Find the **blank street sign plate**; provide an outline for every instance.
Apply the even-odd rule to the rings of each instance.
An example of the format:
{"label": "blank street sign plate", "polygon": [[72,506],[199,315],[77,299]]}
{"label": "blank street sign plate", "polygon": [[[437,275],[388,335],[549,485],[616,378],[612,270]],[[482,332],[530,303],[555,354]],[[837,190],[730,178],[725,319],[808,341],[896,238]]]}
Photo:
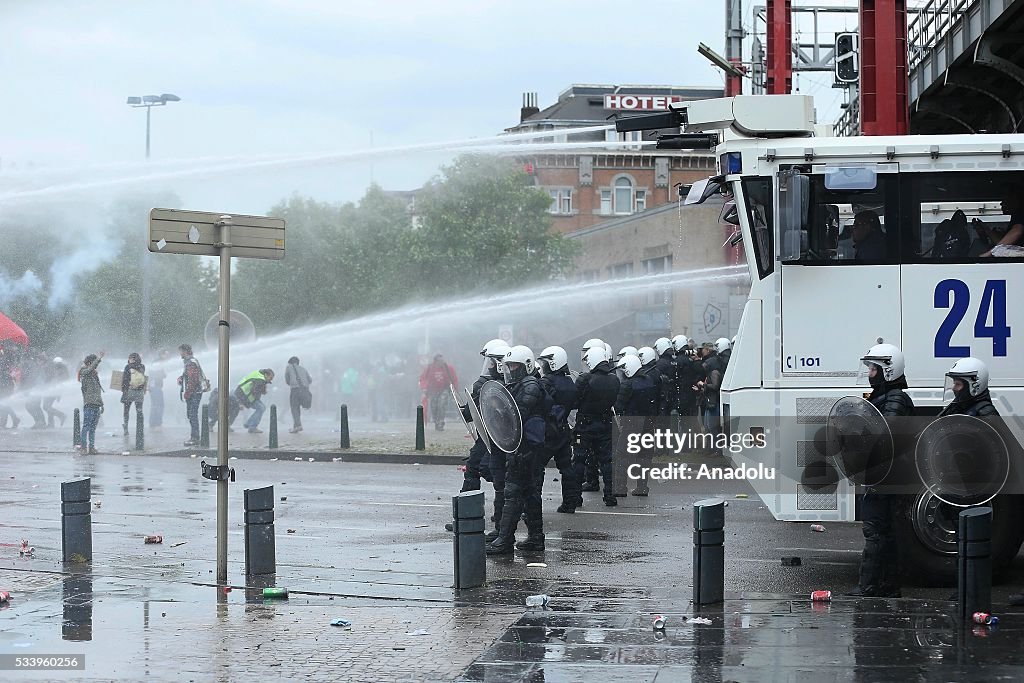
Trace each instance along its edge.
{"label": "blank street sign plate", "polygon": [[[201,212],[153,208],[150,215],[148,248],[150,252],[213,256],[220,254],[217,248],[220,230],[216,225],[224,214],[212,212]],[[283,259],[285,252],[285,220],[276,218],[232,214],[230,236],[232,247],[231,256],[242,258]]]}

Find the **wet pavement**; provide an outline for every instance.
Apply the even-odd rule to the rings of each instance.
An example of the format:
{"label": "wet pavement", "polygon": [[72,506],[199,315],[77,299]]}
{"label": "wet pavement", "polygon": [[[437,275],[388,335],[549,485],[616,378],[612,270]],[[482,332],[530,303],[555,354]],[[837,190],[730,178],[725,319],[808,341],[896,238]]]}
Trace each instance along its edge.
{"label": "wet pavement", "polygon": [[[806,596],[814,589],[847,590],[855,582],[861,542],[859,524],[828,524],[825,534],[810,532],[808,525],[775,522],[756,498],[735,498],[751,491],[740,482],[683,482],[652,487],[651,497],[621,499],[619,508],[605,509],[596,493],[576,515],[557,514],[557,472],[550,472],[545,499],[548,550],[542,554],[488,559],[488,587],[470,591],[452,591],[451,537],[443,528],[462,477],[454,465],[414,465],[241,459],[233,462],[238,480],[231,488],[229,582],[236,588],[225,595],[214,586],[215,485],[199,476],[199,460],[172,457],[0,452],[0,590],[11,590],[11,603],[0,607],[0,654],[86,654],[85,671],[17,673],[17,679],[221,680],[306,679],[310,680],[625,681],[788,680],[1018,680],[1024,676],[1024,608],[1006,608],[1007,594],[1021,591],[1024,557],[1017,557],[1010,583],[994,588],[998,629],[959,627],[946,589],[905,588],[903,600],[835,600],[829,605],[812,604]],[[712,620],[708,626],[683,619],[695,615],[690,602],[691,504],[712,494],[726,497],[726,603],[697,613]],[[267,485],[275,486],[278,585],[290,588],[290,599],[272,601],[243,590],[242,489]],[[59,483],[86,476],[93,481],[93,562],[86,566],[61,564]],[[526,610],[526,595],[550,594],[549,610]],[[664,634],[650,628],[655,613],[668,617]],[[801,555],[801,567],[782,567],[783,555]],[[36,549],[31,557],[18,556],[22,537]],[[351,630],[329,626],[338,617],[352,622]],[[147,534],[163,534],[161,545],[144,544]]]}

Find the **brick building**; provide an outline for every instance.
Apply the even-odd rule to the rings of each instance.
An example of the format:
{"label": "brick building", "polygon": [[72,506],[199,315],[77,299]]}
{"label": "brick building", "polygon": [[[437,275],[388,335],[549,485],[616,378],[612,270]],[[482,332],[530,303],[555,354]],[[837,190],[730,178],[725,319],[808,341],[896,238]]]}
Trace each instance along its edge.
{"label": "brick building", "polygon": [[[611,146],[606,152],[556,153],[525,153],[519,158],[535,176],[537,185],[549,191],[552,197],[553,230],[562,233],[570,233],[609,219],[631,215],[678,200],[677,185],[687,185],[713,174],[716,160],[710,152],[659,150],[638,144],[634,147]],[[560,94],[556,103],[542,110],[537,107],[536,94],[525,94],[518,125],[505,129],[509,133],[551,131],[551,138],[540,138],[537,142],[641,142],[654,140],[661,132],[677,133],[679,129],[625,133],[602,131],[567,136],[566,130],[612,123],[618,117],[665,110],[670,102],[722,97],[721,89],[663,86],[573,85]]]}

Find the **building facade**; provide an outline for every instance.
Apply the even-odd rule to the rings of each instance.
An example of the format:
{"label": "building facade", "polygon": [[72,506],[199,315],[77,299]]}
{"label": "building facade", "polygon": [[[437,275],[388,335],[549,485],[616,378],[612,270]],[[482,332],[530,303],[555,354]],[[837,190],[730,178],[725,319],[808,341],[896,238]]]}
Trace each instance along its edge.
{"label": "building facade", "polygon": [[535,94],[525,94],[519,124],[508,129],[508,133],[551,132],[551,137],[540,138],[535,142],[610,142],[608,150],[573,153],[530,153],[527,148],[520,160],[539,186],[548,191],[552,198],[553,229],[560,233],[571,233],[612,218],[627,216],[677,201],[680,189],[714,172],[715,161],[712,153],[680,150],[655,150],[652,143],[660,133],[678,133],[678,129],[622,133],[608,130],[569,135],[569,130],[614,123],[616,118],[666,110],[670,102],[722,97],[720,89],[653,86],[573,85],[560,94],[556,103],[542,110],[537,107]]}

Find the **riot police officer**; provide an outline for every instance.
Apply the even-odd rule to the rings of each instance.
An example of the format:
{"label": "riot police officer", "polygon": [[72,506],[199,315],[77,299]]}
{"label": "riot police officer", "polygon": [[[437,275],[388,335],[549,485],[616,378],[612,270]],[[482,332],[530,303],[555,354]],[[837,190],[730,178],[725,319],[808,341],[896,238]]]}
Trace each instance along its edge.
{"label": "riot police officer", "polygon": [[561,346],[551,346],[543,349],[537,361],[542,374],[541,384],[551,399],[552,407],[547,419],[546,443],[537,463],[537,491],[541,492],[547,464],[553,457],[560,474],[562,502],[556,510],[561,513],[574,513],[575,509],[583,505],[580,484],[572,463],[571,432],[568,422],[569,413],[577,408],[578,394],[574,380],[570,377],[567,354]]}
{"label": "riot police officer", "polygon": [[604,484],[604,501],[607,506],[617,505],[612,486],[612,448],[613,410],[619,389],[619,381],[615,375],[606,350],[602,347],[595,347],[588,350],[584,357],[584,365],[589,371],[579,376],[576,381],[578,397],[577,421],[575,431],[577,446],[574,456],[574,467],[579,478],[583,479],[588,460],[597,464]]}
{"label": "riot police officer", "polygon": [[[630,355],[623,358],[621,363],[626,379],[625,390],[620,391],[615,411],[625,419],[632,418],[642,418],[640,424],[631,424],[631,428],[639,428],[642,433],[651,433],[652,423],[658,413],[659,392],[656,372],[642,372],[641,362],[637,356]],[[638,482],[636,487],[630,494],[636,496],[646,496],[650,493],[646,477]],[[640,463],[644,467],[649,467],[650,463],[647,459]]]}
{"label": "riot police officer", "polygon": [[[867,486],[861,505],[862,529],[865,540],[858,586],[847,595],[871,597],[900,597],[898,566],[898,549],[893,528],[897,497]],[[894,345],[882,343],[871,347],[861,361],[867,368],[868,378],[872,390],[868,399],[885,418],[913,416],[914,404],[906,392],[905,359],[901,350]]]}
{"label": "riot police officer", "polygon": [[672,344],[675,354],[673,361],[675,367],[676,387],[676,408],[679,416],[692,416],[696,414],[697,406],[697,393],[693,388],[703,376],[701,372],[695,364],[693,356],[692,341],[684,335],[680,334],[673,337]]}
{"label": "riot police officer", "polygon": [[951,385],[953,400],[940,412],[940,417],[948,415],[967,415],[975,417],[999,416],[999,414],[992,402],[988,387],[989,379],[989,372],[986,366],[981,360],[971,357],[967,357],[957,361],[946,375],[947,384]]}
{"label": "riot police officer", "polygon": [[658,357],[656,363],[661,379],[660,385],[662,394],[659,400],[659,415],[666,416],[670,415],[676,407],[676,389],[677,369],[674,359],[675,352],[671,340],[665,337],[655,340],[654,349]]}
{"label": "riot police officer", "polygon": [[521,515],[525,514],[528,536],[521,549],[544,549],[543,523],[540,494],[537,490],[535,464],[545,444],[544,391],[539,381],[533,374],[536,364],[532,350],[525,346],[518,345],[510,348],[504,357],[502,365],[507,389],[515,402],[522,420],[522,436],[519,446],[514,453],[507,454],[505,475],[504,504],[500,519],[498,536],[486,547],[486,554],[510,554],[514,552],[515,531]]}
{"label": "riot police officer", "polygon": [[[480,374],[471,389],[471,400],[478,404],[480,388],[489,380],[501,381],[503,377],[497,368],[497,358],[503,358],[508,349],[507,344],[502,339],[493,339],[486,343],[480,352],[484,359]],[[481,472],[481,465],[488,451],[482,440],[478,437],[470,450],[461,492],[480,490],[480,480],[483,474],[485,479],[490,480],[490,472]],[[472,419],[471,412],[466,408],[462,408],[464,418],[468,421]],[[483,425],[475,425],[479,429],[483,429]]]}

